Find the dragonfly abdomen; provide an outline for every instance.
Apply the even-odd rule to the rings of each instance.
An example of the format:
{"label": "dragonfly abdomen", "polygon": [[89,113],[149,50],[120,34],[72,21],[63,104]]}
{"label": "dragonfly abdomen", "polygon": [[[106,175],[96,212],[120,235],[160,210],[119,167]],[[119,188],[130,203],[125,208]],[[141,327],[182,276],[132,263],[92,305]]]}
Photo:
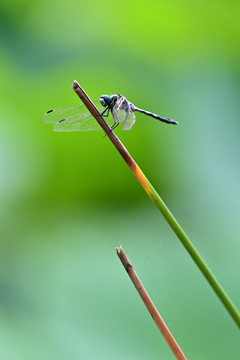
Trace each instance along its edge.
{"label": "dragonfly abdomen", "polygon": [[171,124],[177,124],[179,123],[175,121],[175,120],[163,117],[148,111],[138,108],[134,106],[134,111],[137,111],[142,113],[148,116],[150,116],[163,122]]}

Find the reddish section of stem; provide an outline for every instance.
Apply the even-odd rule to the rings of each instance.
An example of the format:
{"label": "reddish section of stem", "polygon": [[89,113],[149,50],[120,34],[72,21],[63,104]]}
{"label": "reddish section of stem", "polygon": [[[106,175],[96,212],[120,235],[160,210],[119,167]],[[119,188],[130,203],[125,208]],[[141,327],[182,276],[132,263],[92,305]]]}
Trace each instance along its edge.
{"label": "reddish section of stem", "polygon": [[147,179],[137,164],[131,156],[127,150],[115,134],[105,120],[103,116],[99,112],[91,100],[85,92],[81,87],[76,80],[75,80],[72,86],[74,90],[80,98],[84,104],[90,112],[95,118],[105,133],[109,138],[112,142],[129,167],[138,180],[150,197],[152,193],[151,188]]}
{"label": "reddish section of stem", "polygon": [[127,164],[136,176],[135,171],[137,165],[127,150],[121,142],[117,137],[105,120],[103,116],[101,116],[101,115],[91,100],[85,92],[81,87],[76,80],[75,80],[72,86],[74,88],[73,89],[80,98],[86,107],[95,118],[105,133],[107,135],[121,155],[124,159]]}

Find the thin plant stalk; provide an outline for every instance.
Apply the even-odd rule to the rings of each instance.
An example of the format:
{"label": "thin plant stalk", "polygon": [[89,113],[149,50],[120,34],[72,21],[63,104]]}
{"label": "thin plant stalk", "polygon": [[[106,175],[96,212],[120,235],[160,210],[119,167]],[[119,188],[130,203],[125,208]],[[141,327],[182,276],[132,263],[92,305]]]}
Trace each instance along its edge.
{"label": "thin plant stalk", "polygon": [[200,255],[182,228],[159,195],[127,150],[111,129],[103,117],[96,108],[88,96],[78,83],[77,80],[72,84],[73,89],[97,121],[129,167],[148,195],[158,208],[189,254],[193,260],[205,277],[214,291],[237,325],[240,329],[240,313],[222,287]]}
{"label": "thin plant stalk", "polygon": [[126,254],[124,250],[121,245],[120,249],[116,248],[116,251],[118,256],[134,285],[145,305],[155,323],[162,334],[167,343],[175,356],[177,360],[187,360],[187,359],[183,352],[165,323],[151,299],[138,276]]}

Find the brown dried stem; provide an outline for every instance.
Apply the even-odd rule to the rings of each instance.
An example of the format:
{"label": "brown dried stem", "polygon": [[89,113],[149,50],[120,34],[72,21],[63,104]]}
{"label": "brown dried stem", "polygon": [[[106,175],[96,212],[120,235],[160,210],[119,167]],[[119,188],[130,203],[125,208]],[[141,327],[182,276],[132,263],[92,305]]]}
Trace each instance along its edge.
{"label": "brown dried stem", "polygon": [[149,312],[161,333],[168,344],[173,353],[178,360],[185,360],[187,359],[176,341],[158,311],[152,301],[134,269],[124,250],[121,245],[120,249],[116,248],[117,254],[123,265],[134,285]]}

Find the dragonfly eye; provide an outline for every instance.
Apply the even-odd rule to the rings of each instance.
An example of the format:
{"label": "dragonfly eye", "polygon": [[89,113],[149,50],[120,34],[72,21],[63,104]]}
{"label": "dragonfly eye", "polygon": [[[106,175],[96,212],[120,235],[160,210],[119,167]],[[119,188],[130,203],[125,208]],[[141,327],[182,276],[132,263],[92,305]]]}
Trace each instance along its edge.
{"label": "dragonfly eye", "polygon": [[102,106],[106,107],[111,105],[111,100],[110,96],[106,95],[102,95],[99,99],[99,103],[100,102]]}

